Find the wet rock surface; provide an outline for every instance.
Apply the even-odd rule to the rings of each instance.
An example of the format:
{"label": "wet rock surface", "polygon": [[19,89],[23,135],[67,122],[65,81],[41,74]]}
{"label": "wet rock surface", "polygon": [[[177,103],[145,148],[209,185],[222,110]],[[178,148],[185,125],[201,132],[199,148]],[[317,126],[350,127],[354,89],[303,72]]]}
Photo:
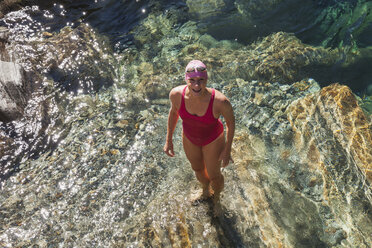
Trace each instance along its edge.
{"label": "wet rock surface", "polygon": [[[106,39],[95,33],[89,25],[83,24],[75,28],[67,27],[55,33],[44,32],[41,24],[37,22],[36,17],[48,14],[36,7],[27,7],[17,12],[10,13],[2,19],[8,26],[6,39],[3,43],[7,58],[21,70],[17,75],[22,75],[22,87],[18,86],[13,92],[22,92],[21,96],[14,94],[11,99],[17,103],[16,114],[17,120],[10,122],[0,122],[1,133],[5,139],[12,138],[15,144],[11,148],[7,147],[1,148],[8,151],[11,155],[1,157],[1,180],[5,179],[14,172],[19,170],[20,162],[30,157],[37,158],[41,152],[53,150],[58,142],[67,134],[70,128],[70,122],[76,111],[68,107],[71,106],[78,107],[71,102],[74,96],[85,93],[93,93],[104,87],[108,87],[116,81],[115,59]],[[12,74],[2,74],[7,78]],[[11,111],[8,105],[6,112]],[[25,17],[28,21],[22,21]]]}
{"label": "wet rock surface", "polygon": [[67,0],[58,0],[51,2],[52,1],[40,0],[5,0],[1,2],[0,3],[0,18],[3,18],[7,13],[21,9],[23,7],[27,6],[38,5],[44,8],[49,8],[53,6],[54,4],[59,3],[68,3],[71,1]]}
{"label": "wet rock surface", "polygon": [[[301,140],[309,140],[303,137],[307,133],[313,133],[318,131],[315,124],[311,123],[315,121],[323,123],[322,127],[329,126],[328,130],[322,132],[326,133],[331,132],[335,138],[335,142],[342,146],[342,149],[347,151],[347,160],[355,163],[352,167],[357,167],[361,171],[358,177],[365,179],[372,183],[371,173],[372,157],[372,147],[368,144],[372,142],[370,127],[366,116],[358,105],[357,99],[348,87],[335,84],[322,89],[318,95],[311,95],[291,105],[289,117],[293,127],[297,133],[301,133],[302,137]],[[320,144],[325,140],[319,139],[315,139],[308,142],[310,143],[315,142]],[[319,151],[313,151],[309,151],[309,155],[312,152],[319,154]],[[327,150],[324,147],[322,151]],[[303,141],[298,141],[299,144]]]}
{"label": "wet rock surface", "polygon": [[[33,18],[47,13],[37,8],[24,8],[19,13],[6,16],[5,21],[9,28],[4,46],[10,54],[32,76],[33,88],[22,119],[0,125],[0,157],[2,178],[0,200],[0,246],[5,247],[200,247],[371,247],[371,213],[371,116],[366,98],[356,97],[348,87],[338,84],[322,88],[312,77],[341,60],[357,61],[360,57],[356,52],[346,56],[344,51],[306,45],[292,34],[277,32],[246,45],[230,40],[217,40],[200,28],[195,21],[189,21],[183,7],[149,13],[131,33],[134,41],[116,55],[105,38],[85,24],[45,33]],[[237,130],[233,148],[234,163],[223,171],[226,184],[221,199],[223,214],[213,217],[211,201],[191,202],[200,192],[200,187],[182,150],[181,127],[179,123],[173,138],[177,157],[169,158],[162,153],[169,107],[168,95],[170,88],[183,83],[183,70],[188,61],[195,58],[203,60],[208,66],[209,86],[220,90],[232,101],[237,121]],[[234,1],[242,13],[274,7],[278,1],[251,2]],[[226,10],[228,1],[204,1],[206,5],[214,7],[217,12]],[[26,18],[25,27],[33,27],[37,32],[19,26]],[[187,1],[190,6],[195,2]]]}
{"label": "wet rock surface", "polygon": [[[336,85],[321,89],[315,81],[301,81],[291,85],[271,84],[256,81],[250,82],[238,79],[233,82],[220,85],[221,89],[232,101],[238,122],[238,131],[233,148],[235,164],[227,167],[224,173],[226,184],[222,197],[223,214],[217,218],[213,217],[210,203],[204,202],[192,207],[191,199],[199,193],[199,186],[182,151],[179,124],[174,139],[177,155],[174,159],[168,158],[161,152],[164,136],[168,106],[162,104],[157,100],[141,109],[133,110],[125,103],[118,104],[114,99],[120,93],[112,89],[101,93],[99,97],[81,97],[75,101],[80,106],[90,103],[91,107],[81,112],[81,119],[73,122],[69,134],[53,153],[25,163],[20,172],[5,182],[1,196],[2,206],[1,241],[18,245],[42,244],[46,245],[59,244],[75,246],[175,246],[268,247],[369,247],[371,230],[371,200],[370,183],[368,179],[370,157],[365,157],[371,146],[370,129],[363,131],[366,123],[362,113],[348,87]],[[21,239],[16,234],[27,234],[27,238]],[[337,136],[340,132],[345,133],[345,137]],[[334,106],[326,108],[333,100]]]}

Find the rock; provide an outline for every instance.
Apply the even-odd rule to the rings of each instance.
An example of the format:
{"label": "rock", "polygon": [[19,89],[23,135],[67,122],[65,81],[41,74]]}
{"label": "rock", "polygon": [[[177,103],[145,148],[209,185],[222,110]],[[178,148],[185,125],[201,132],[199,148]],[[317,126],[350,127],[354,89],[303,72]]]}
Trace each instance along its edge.
{"label": "rock", "polygon": [[9,0],[7,1],[1,1],[0,4],[0,18],[4,18],[2,17],[8,12],[20,6],[16,6],[19,4],[20,0]]}
{"label": "rock", "polygon": [[206,0],[208,1],[202,0],[187,0],[186,3],[189,9],[190,14],[201,18],[205,18],[211,15],[217,15],[215,14],[222,10],[227,6],[223,0]]}
{"label": "rock", "polygon": [[[48,101],[40,109],[28,112],[33,118],[43,120],[44,126],[39,128],[39,122],[26,122],[25,127],[33,132],[18,132],[22,127],[12,130],[16,137],[37,137],[39,143],[29,142],[35,148],[51,139],[57,141],[52,152],[19,160],[21,171],[3,182],[0,197],[0,223],[1,229],[0,243],[6,246],[57,246],[62,244],[73,247],[101,246],[138,247],[370,247],[372,229],[370,175],[371,136],[370,128],[351,91],[346,86],[334,85],[321,89],[314,79],[297,81],[308,76],[306,70],[317,65],[332,65],[339,55],[337,51],[307,46],[290,34],[275,33],[253,44],[236,46],[223,43],[206,34],[194,33],[175,38],[174,22],[165,15],[152,15],[144,24],[135,47],[123,55],[121,82],[86,97],[66,96],[58,91],[46,93]],[[190,197],[199,185],[182,149],[181,124],[177,125],[174,137],[175,157],[169,158],[161,152],[165,137],[169,107],[167,96],[171,87],[183,83],[183,67],[194,56],[205,59],[211,76],[210,86],[218,89],[228,96],[234,108],[237,126],[233,149],[234,164],[224,169],[225,187],[221,197],[223,215],[216,218],[211,215],[212,204],[206,202],[191,207]],[[100,77],[99,66],[110,64],[109,59],[100,65],[87,68],[78,64],[90,65],[98,57],[106,57],[103,51],[83,42],[91,38],[96,43],[95,34],[81,26],[74,30],[66,29],[41,42],[41,46],[30,44],[40,49],[30,64],[46,70],[61,69],[60,78],[68,76],[72,79],[82,74],[77,72],[71,75],[64,68],[71,64],[84,71],[84,76]],[[10,156],[28,144],[2,136],[8,130],[0,129],[0,156]],[[87,57],[80,60],[72,52],[81,49]],[[35,150],[26,150],[26,155],[33,154]],[[193,24],[186,23],[189,32]],[[237,1],[244,10],[243,1]],[[258,1],[249,1],[248,6]],[[108,79],[112,77],[109,68]]]}
{"label": "rock", "polygon": [[[346,86],[334,85],[328,88],[321,89],[314,80],[301,81],[291,85],[271,84],[256,82],[246,82],[240,79],[225,86],[222,90],[228,95],[234,107],[239,131],[234,141],[233,154],[235,164],[226,168],[224,174],[226,183],[222,199],[225,214],[209,226],[210,220],[202,214],[209,206],[189,208],[182,195],[187,195],[192,185],[187,183],[187,173],[179,171],[176,185],[172,175],[164,182],[165,188],[172,183],[172,190],[157,196],[147,207],[147,211],[133,217],[132,221],[139,224],[134,235],[128,236],[145,244],[150,243],[149,232],[151,237],[159,237],[160,246],[177,243],[186,236],[189,243],[194,245],[221,244],[226,247],[296,247],[303,243],[310,247],[332,247],[342,244],[348,247],[367,247],[371,231],[370,214],[368,210],[371,209],[369,183],[361,170],[363,163],[370,164],[369,160],[364,162],[358,152],[348,152],[356,149],[346,141],[359,133],[364,141],[359,152],[363,154],[370,153],[371,142],[369,134],[358,128],[351,129],[350,135],[343,141],[334,136],[339,132],[325,131],[331,129],[338,123],[345,125],[344,130],[352,123],[365,123],[361,111],[356,104],[356,99]],[[184,232],[175,227],[181,218],[171,221],[180,213],[186,213],[184,218],[189,225],[185,225]],[[153,214],[155,209],[165,209],[164,212],[157,217]],[[165,228],[156,228],[159,221],[152,218],[161,218]],[[126,225],[123,232],[128,233],[134,228]],[[204,238],[208,237],[208,241],[201,241],[201,237],[195,233],[203,233]],[[253,101],[260,94],[260,102]],[[184,192],[178,196],[177,190]],[[168,230],[179,230],[175,233]],[[359,159],[352,161],[354,156]],[[279,101],[283,102],[274,107]],[[331,113],[332,118],[326,113]]]}
{"label": "rock", "polygon": [[114,125],[119,128],[124,128],[128,126],[129,125],[129,121],[127,120],[121,120],[119,121]]}
{"label": "rock", "polygon": [[[305,243],[310,247],[329,247],[343,244],[349,247],[367,247],[371,240],[372,227],[370,209],[372,209],[370,183],[372,144],[370,128],[366,117],[358,105],[355,97],[349,88],[337,84],[320,89],[313,80],[299,82],[285,88],[286,92],[281,92],[284,88],[279,84],[264,84],[257,82],[244,82],[237,80],[240,86],[231,85],[224,88],[233,103],[239,125],[244,125],[240,130],[249,130],[238,134],[234,142],[234,154],[235,166],[231,170],[231,180],[225,175],[225,182],[232,180],[231,184],[227,183],[225,189],[226,193],[222,201],[226,208],[231,210],[239,206],[243,209],[248,209],[248,213],[236,213],[234,218],[240,220],[255,219],[254,226],[259,226],[260,232],[266,239],[261,241],[267,246],[297,247],[296,244]],[[246,193],[230,195],[229,187],[236,187]],[[238,225],[243,234],[251,229],[247,224]],[[273,102],[289,102],[289,104],[279,105],[280,109],[274,108]],[[250,241],[242,236],[243,243],[248,245]],[[260,235],[251,230],[250,237]],[[254,101],[258,94],[261,101]],[[256,244],[252,247],[260,247]]]}
{"label": "rock", "polygon": [[0,61],[0,121],[6,122],[14,120],[22,116],[24,108],[26,104],[26,93],[28,93],[24,91],[24,74],[23,70],[20,65],[16,64],[16,63]]}
{"label": "rock", "polygon": [[8,52],[6,48],[6,44],[8,39],[9,33],[8,29],[4,27],[0,27],[0,61],[10,61],[10,60]]}
{"label": "rock", "polygon": [[14,169],[11,162],[9,164],[9,160],[10,162],[14,154],[14,150],[17,149],[17,146],[14,139],[12,138],[7,137],[0,134],[0,175],[4,175],[6,171],[14,171]]}
{"label": "rock", "polygon": [[0,26],[0,41],[6,41],[8,37],[9,33],[8,34],[8,29],[4,27]]}
{"label": "rock", "polygon": [[[84,93],[96,91],[103,87],[108,87],[112,85],[116,77],[115,72],[115,60],[111,47],[107,38],[98,34],[88,24],[81,24],[74,28],[68,26],[63,28],[57,32],[50,33],[40,28],[40,30],[35,30],[34,39],[27,39],[26,34],[14,31],[15,25],[23,20],[24,16],[29,16],[28,21],[23,23],[24,27],[37,25],[33,19],[36,11],[31,8],[27,7],[19,11],[19,15],[3,17],[9,22],[8,27],[12,31],[12,35],[8,39],[6,48],[17,61],[28,72],[35,74],[33,81],[42,82],[48,80],[52,81],[66,91],[77,93]],[[36,91],[38,85],[33,86]],[[41,71],[40,72],[40,68],[45,68]],[[19,42],[25,40],[25,42]]]}
{"label": "rock", "polygon": [[[110,48],[106,45],[109,43],[97,34],[87,25],[82,24],[75,29],[67,28],[62,29],[59,33],[48,37],[47,41],[37,44],[42,53],[39,52],[35,54],[36,62],[31,58],[33,66],[43,64],[43,67],[49,68],[48,76],[52,78],[59,86],[68,91],[77,92],[93,92],[98,90],[102,87],[107,87],[113,84],[115,73],[113,65],[114,61]],[[98,44],[92,44],[91,40],[95,40]]]}
{"label": "rock", "polygon": [[[358,105],[357,99],[348,87],[336,84],[323,88],[319,93],[310,95],[292,104],[288,111],[289,119],[294,130],[303,137],[308,133],[319,134],[325,132],[332,136],[345,153],[345,157],[350,164],[357,167],[356,172],[360,170],[362,174],[358,177],[366,178],[372,184],[372,139],[371,130],[369,126],[368,120],[362,110]],[[320,143],[317,145],[322,146],[323,140],[318,137],[313,137],[315,143]],[[297,144],[302,145],[303,141],[297,140]],[[315,122],[323,122],[316,125],[310,123]],[[319,147],[324,152],[328,151]]]}
{"label": "rock", "polygon": [[372,84],[370,84],[367,88],[366,93],[367,95],[372,96]]}
{"label": "rock", "polygon": [[[131,52],[124,55],[122,65],[126,73],[125,80],[144,90],[148,98],[153,99],[165,96],[167,89],[174,86],[174,80],[183,83],[183,73],[184,67],[191,59],[201,59],[207,66],[209,70],[209,82],[219,83],[223,81],[228,82],[240,78],[247,81],[256,80],[267,82],[279,82],[283,84],[290,84],[308,77],[316,78],[324,73],[324,68],[331,68],[341,57],[341,52],[336,49],[332,50],[319,47],[314,47],[303,43],[292,34],[282,32],[274,33],[255,42],[250,45],[243,45],[236,42],[218,41],[207,33],[203,34],[196,23],[190,21],[182,25],[179,29],[179,37],[172,27],[177,25],[177,19],[161,14],[156,17],[152,15],[147,18],[133,31],[136,45]],[[164,91],[158,91],[157,87],[163,87]],[[159,92],[163,92],[165,94],[159,96]],[[164,64],[169,65],[164,68]]]}
{"label": "rock", "polygon": [[58,3],[59,2],[63,3],[66,1],[64,0],[58,0],[51,2],[52,1],[40,0],[7,0],[5,1],[1,1],[0,4],[0,18],[3,18],[4,15],[11,11],[15,11],[18,10],[24,6],[28,5],[29,6],[34,5],[38,5],[44,8],[48,8],[52,7],[54,3]]}
{"label": "rock", "polygon": [[[371,189],[369,185],[372,183],[372,141],[371,128],[365,115],[358,105],[356,98],[349,88],[338,84],[335,84],[324,88],[316,93],[310,94],[292,103],[288,109],[288,118],[295,134],[293,141],[295,151],[301,154],[300,156],[314,174],[321,174],[322,182],[319,186],[323,187],[319,200],[330,208],[334,216],[335,221],[345,227],[342,232],[334,232],[337,237],[329,238],[338,242],[344,239],[351,243],[351,247],[362,246],[358,240],[366,239],[366,243],[372,243],[371,236],[372,231],[371,200]],[[357,228],[358,232],[350,231]]]}

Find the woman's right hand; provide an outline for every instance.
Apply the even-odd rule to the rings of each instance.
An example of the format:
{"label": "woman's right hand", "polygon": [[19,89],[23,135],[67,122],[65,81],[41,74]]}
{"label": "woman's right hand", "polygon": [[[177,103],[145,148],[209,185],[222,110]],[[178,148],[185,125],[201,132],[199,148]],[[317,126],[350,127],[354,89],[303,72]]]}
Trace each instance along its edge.
{"label": "woman's right hand", "polygon": [[163,150],[168,156],[173,157],[174,157],[175,153],[174,155],[173,144],[173,142],[171,141],[166,141],[166,142],[164,146]]}

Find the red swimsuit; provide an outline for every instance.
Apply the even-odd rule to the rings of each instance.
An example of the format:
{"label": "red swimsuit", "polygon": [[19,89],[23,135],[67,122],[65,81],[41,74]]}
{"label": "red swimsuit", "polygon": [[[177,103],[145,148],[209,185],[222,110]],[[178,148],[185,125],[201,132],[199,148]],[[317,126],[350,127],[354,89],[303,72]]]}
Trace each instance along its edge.
{"label": "red swimsuit", "polygon": [[187,112],[184,98],[187,86],[186,86],[182,93],[181,105],[179,110],[179,114],[183,121],[183,131],[185,136],[194,144],[198,146],[204,146],[210,143],[220,136],[224,129],[221,120],[213,116],[213,103],[215,95],[215,91],[216,90],[212,89],[212,93],[208,108],[204,116],[199,116],[193,115]]}

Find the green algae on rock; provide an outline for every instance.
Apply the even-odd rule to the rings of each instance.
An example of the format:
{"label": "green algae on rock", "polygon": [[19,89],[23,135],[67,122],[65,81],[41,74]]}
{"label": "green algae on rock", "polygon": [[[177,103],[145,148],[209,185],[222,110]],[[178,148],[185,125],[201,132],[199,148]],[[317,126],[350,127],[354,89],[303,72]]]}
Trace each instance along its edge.
{"label": "green algae on rock", "polygon": [[[130,52],[122,56],[123,64],[127,69],[127,77],[124,79],[136,84],[140,82],[155,82],[150,78],[151,73],[143,74],[140,70],[143,63],[151,64],[152,77],[167,74],[172,78],[177,79],[182,74],[183,68],[189,60],[197,58],[203,60],[211,70],[210,81],[227,81],[239,78],[246,80],[258,80],[270,82],[291,83],[310,77],[314,78],[324,73],[324,68],[329,68],[342,59],[343,51],[336,49],[331,50],[321,47],[314,47],[304,44],[292,34],[280,32],[264,37],[249,45],[242,45],[235,41],[219,41],[208,34],[203,34],[195,22],[189,21],[179,26],[180,22],[178,11],[165,14],[159,13],[159,15],[152,14],[142,21],[140,25],[133,30],[135,46],[130,47]],[[166,85],[171,86],[173,80],[169,80]],[[154,80],[159,82],[160,78]],[[169,65],[164,68],[164,64]]]}
{"label": "green algae on rock", "polygon": [[[135,51],[136,57],[135,61],[131,60],[137,64],[146,62],[154,64],[156,75],[164,63],[171,67],[170,72],[177,71],[172,76],[177,77],[182,71],[188,60],[195,58],[203,60],[209,60],[217,66],[209,64],[215,73],[223,65],[231,66],[229,81],[239,77],[245,80],[263,80],[271,82],[292,83],[307,78],[315,78],[322,86],[332,82],[348,83],[357,93],[369,85],[367,80],[355,72],[361,69],[363,73],[369,73],[367,68],[361,67],[365,63],[369,63],[371,56],[367,54],[363,55],[360,51],[361,49],[350,49],[346,46],[334,46],[330,48],[306,44],[298,38],[302,34],[296,34],[274,31],[259,36],[245,44],[233,39],[227,40],[218,40],[197,20],[186,20],[182,10],[173,9],[172,11],[163,13],[161,12],[153,13],[147,18],[143,19],[139,25],[130,32],[134,35],[134,46],[129,47]],[[259,3],[251,2],[244,4],[239,1],[234,1],[235,7],[243,5],[245,10],[250,13],[256,9],[275,8],[276,5],[286,5],[285,1],[269,1]],[[224,33],[224,22],[217,27],[215,33]],[[342,12],[342,4],[338,5],[329,3],[329,7],[337,8]],[[213,25],[214,21],[207,18],[206,25]],[[212,74],[212,81],[223,80],[219,75],[214,79]],[[240,20],[238,24],[242,23],[246,24],[245,20]],[[366,29],[365,23],[360,28]],[[315,7],[313,3],[305,3]],[[214,1],[209,1],[213,6]],[[366,11],[369,7],[363,7]],[[245,16],[250,15],[245,12]]]}

